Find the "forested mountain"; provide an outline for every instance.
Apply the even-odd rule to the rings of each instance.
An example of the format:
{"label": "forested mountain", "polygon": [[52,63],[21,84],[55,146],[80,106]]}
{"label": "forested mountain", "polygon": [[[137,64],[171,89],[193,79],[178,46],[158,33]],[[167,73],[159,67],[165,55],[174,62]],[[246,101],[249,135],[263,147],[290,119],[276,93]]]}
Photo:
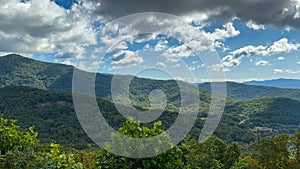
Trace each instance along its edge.
{"label": "forested mountain", "polygon": [[[43,143],[44,142],[56,141],[65,146],[80,148],[86,148],[92,142],[84,132],[79,124],[73,105],[71,93],[44,90],[27,87],[5,87],[0,89],[0,114],[3,114],[5,118],[17,119],[22,127],[27,128],[34,125],[39,132],[39,137]],[[252,134],[249,130],[243,130],[239,124],[239,120],[236,115],[225,114],[222,119],[220,126],[216,132],[219,137],[231,141],[251,142],[254,138]],[[125,118],[119,114],[114,105],[108,101],[99,99],[98,100],[99,109],[110,125],[117,129],[125,120]],[[201,107],[200,110],[202,110],[193,128],[190,132],[190,135],[194,138],[198,138],[208,111],[207,107]],[[164,124],[163,128],[166,129],[172,125],[177,117],[177,112],[164,111],[161,117],[158,118],[157,121],[161,120]],[[145,124],[145,125],[150,127],[153,123]]]}
{"label": "forested mountain", "polygon": [[[72,79],[74,67],[62,64],[46,63],[23,57],[19,55],[12,54],[6,56],[0,57],[0,86],[29,86],[41,89],[46,89],[71,92],[72,90]],[[300,89],[285,89],[272,87],[248,85],[239,83],[227,82],[227,92],[229,97],[240,100],[245,100],[259,98],[285,97],[297,100],[300,100]],[[167,99],[178,102],[179,94],[179,89],[175,81],[169,80],[158,80],[139,78],[135,77],[130,86],[132,100],[134,104],[142,103],[147,104],[147,95],[154,89],[160,89],[169,94]],[[95,90],[97,97],[109,100],[111,99],[111,85],[112,75],[96,73]],[[199,84],[199,89],[201,96],[200,98],[205,101],[209,101],[209,92],[206,90],[210,90],[210,83]]]}
{"label": "forested mountain", "polygon": [[[296,100],[300,100],[300,89],[287,89],[272,87],[263,86],[249,85],[244,84],[240,83],[231,82],[227,82],[227,93],[229,97],[240,100],[245,100],[261,98],[266,98],[283,97],[292,99]],[[210,90],[210,83],[203,83],[198,85],[200,86],[200,87],[205,89]],[[215,82],[213,83],[217,83],[219,82]]]}
{"label": "forested mountain", "polygon": [[[78,148],[85,148],[93,142],[85,135],[78,122],[73,106],[71,90],[72,86],[72,77],[74,67],[58,64],[40,62],[17,55],[9,55],[4,57],[0,57],[0,97],[0,113],[6,117],[19,120],[21,126],[27,128],[32,125],[35,125],[40,134],[39,136],[42,142],[48,142],[54,140],[66,146],[70,146]],[[228,141],[235,141],[248,143],[255,140],[260,133],[264,136],[272,136],[281,133],[292,133],[298,130],[299,120],[299,106],[300,94],[300,90],[294,89],[283,89],[271,87],[256,86],[227,82],[229,96],[237,100],[228,100],[222,119],[215,133],[218,137]],[[180,101],[180,94],[178,86],[175,81],[169,80],[169,81],[138,78],[135,77],[130,85],[130,96],[132,104],[138,109],[143,110],[147,110],[150,105],[148,96],[153,89],[160,89],[165,92],[168,100],[167,109],[158,120],[162,120],[165,129],[172,125],[177,116],[178,108]],[[121,123],[125,120],[116,110],[115,106],[111,101],[110,90],[111,75],[97,74],[96,81],[96,94],[98,98],[99,107],[109,123],[117,129]],[[200,109],[199,117],[190,133],[193,138],[198,138],[208,113],[210,101],[210,83],[199,84],[200,98]]]}
{"label": "forested mountain", "polygon": [[[0,87],[9,86],[28,86],[41,89],[70,92],[72,91],[72,80],[74,67],[61,64],[47,63],[38,61],[20,56],[20,55],[11,54],[6,56],[0,57]],[[180,95],[178,86],[174,80],[154,80],[134,77],[130,85],[130,96],[133,105],[145,108],[149,108],[150,104],[148,96],[153,89],[160,89],[165,92],[168,100],[167,109],[174,109],[175,105],[180,104]],[[100,98],[111,101],[111,87],[112,75],[97,73],[95,81],[95,95]],[[208,103],[210,99],[210,92],[200,88],[199,92],[201,100]],[[91,74],[88,72],[80,71],[85,74]],[[192,86],[193,84],[184,83],[188,86]],[[126,76],[119,76],[120,79]],[[128,86],[118,86],[125,88]]]}
{"label": "forested mountain", "polygon": [[[43,90],[27,87],[5,87],[0,89],[0,112],[4,117],[18,120],[20,125],[25,128],[34,125],[39,132],[39,138],[44,142],[56,141],[65,146],[80,148],[86,148],[93,143],[84,132],[79,123],[75,112],[73,106],[71,93]],[[289,99],[280,98],[274,99],[262,99],[233,103],[228,103],[220,123],[215,133],[219,137],[230,142],[235,141],[248,143],[255,140],[257,131],[261,128],[261,135],[268,136],[273,136],[282,133],[293,133],[298,130],[299,119],[300,102]],[[98,104],[101,111],[109,123],[117,129],[125,120],[116,110],[114,104],[110,103],[109,101],[98,99]],[[206,107],[201,107],[202,112],[200,114],[190,133],[192,137],[197,139],[204,123],[208,111]],[[165,111],[162,116],[158,119],[162,121],[164,125],[163,128],[166,129],[172,125],[177,116],[177,112],[171,112]],[[150,123],[145,125],[150,127],[154,123]]]}
{"label": "forested mountain", "polygon": [[279,79],[268,80],[260,81],[253,81],[245,82],[244,84],[254,85],[267,86],[283,88],[291,88],[300,89],[300,80],[298,79],[284,79],[283,78]]}
{"label": "forested mountain", "polygon": [[227,107],[227,111],[233,114],[237,114],[239,117],[241,126],[251,129],[255,133],[259,132],[263,136],[273,136],[277,135],[281,133],[285,133],[292,134],[299,131],[300,117],[300,102],[291,99],[285,98],[267,98],[263,99],[256,99],[237,103]]}

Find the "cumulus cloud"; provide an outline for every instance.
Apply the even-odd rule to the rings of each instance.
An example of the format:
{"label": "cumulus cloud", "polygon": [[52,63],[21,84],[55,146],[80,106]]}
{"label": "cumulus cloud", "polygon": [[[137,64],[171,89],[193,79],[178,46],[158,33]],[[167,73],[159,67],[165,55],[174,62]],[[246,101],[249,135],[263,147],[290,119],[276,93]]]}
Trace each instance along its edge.
{"label": "cumulus cloud", "polygon": [[269,62],[264,60],[263,60],[256,62],[255,65],[258,66],[264,66],[269,65]]}
{"label": "cumulus cloud", "polygon": [[[150,1],[146,0],[102,0],[101,2],[102,6],[97,9],[96,14],[111,16],[112,19],[134,13],[145,12],[159,12],[168,13],[180,16],[184,16],[192,20],[196,20],[200,18],[211,21],[229,21],[236,17],[245,22],[251,21],[257,25],[273,25],[277,27],[289,27],[300,28],[300,23],[298,19],[300,16],[300,4],[299,0],[262,0],[264,1],[256,0],[238,0],[240,1],[232,0],[201,0],[197,1],[193,0],[173,0],[170,4],[170,0],[154,0]],[[91,0],[95,2],[99,2],[99,0]]]}
{"label": "cumulus cloud", "polygon": [[285,69],[287,70],[279,69],[274,69],[274,73],[282,73],[295,74],[299,74],[300,72],[299,70]]}
{"label": "cumulus cloud", "polygon": [[226,72],[231,71],[227,68],[223,66],[225,65],[220,64],[217,64],[210,66],[207,68],[213,71],[220,72],[218,71]]}
{"label": "cumulus cloud", "polygon": [[160,68],[165,69],[166,67],[165,63],[161,62],[157,62],[155,66],[158,68]]}
{"label": "cumulus cloud", "polygon": [[[71,9],[67,10],[59,6],[52,1],[46,0],[31,0],[24,3],[18,0],[4,0],[0,2],[0,51],[5,52],[28,53],[41,53],[39,54],[59,52],[58,56],[81,57],[83,48],[81,47],[96,43],[96,32],[91,28],[92,21],[92,17],[89,17],[88,13],[93,13],[91,12],[94,8],[90,3],[84,3],[84,5],[78,5],[74,4]],[[72,52],[75,51],[80,53]]]}
{"label": "cumulus cloud", "polygon": [[162,56],[166,57],[168,62],[177,62],[182,59],[182,58],[191,56],[192,52],[192,50],[185,45],[179,45],[181,46],[172,47],[167,49],[162,55]]}
{"label": "cumulus cloud", "polygon": [[[182,58],[191,56],[192,54],[200,51],[211,50],[217,47],[222,47],[223,45],[223,41],[229,38],[237,36],[240,34],[240,31],[235,29],[232,22],[229,22],[224,25],[222,30],[218,28],[211,32],[206,32],[202,29],[200,27],[188,25],[189,24],[179,26],[171,30],[171,35],[172,34],[176,35],[183,44],[178,46],[173,47],[166,49],[162,55],[166,57],[169,62],[176,62],[182,59]],[[159,41],[158,46],[158,47],[163,49],[163,47],[167,44],[162,44]]]}
{"label": "cumulus cloud", "polygon": [[299,62],[296,63],[299,64],[300,64],[300,60]]}
{"label": "cumulus cloud", "polygon": [[238,36],[240,33],[240,31],[235,29],[235,27],[234,27],[232,22],[228,22],[230,23],[226,23],[223,27],[225,28],[223,29],[218,29],[218,28],[212,33],[210,35],[211,38],[217,40],[222,40],[233,37]]}
{"label": "cumulus cloud", "polygon": [[233,51],[228,54],[230,55],[225,56],[222,60],[224,65],[228,67],[239,65],[241,62],[242,58],[247,57],[255,56],[256,55],[267,56],[271,56],[277,54],[284,53],[288,53],[293,51],[297,51],[300,47],[300,43],[290,43],[287,38],[283,38],[279,40],[274,42],[271,46],[265,46],[259,45],[261,46],[255,46],[249,45]]}
{"label": "cumulus cloud", "polygon": [[155,51],[157,52],[162,51],[168,48],[168,44],[167,46],[168,42],[167,40],[162,40],[160,41],[155,45],[154,50]]}
{"label": "cumulus cloud", "polygon": [[276,73],[283,73],[285,71],[282,69],[274,69],[273,72]]}
{"label": "cumulus cloud", "polygon": [[267,51],[265,51],[261,54],[266,55],[272,55],[280,53],[287,53],[289,52],[298,50],[299,46],[300,48],[300,43],[289,43],[287,38],[283,38],[273,43],[273,45],[268,48]]}
{"label": "cumulus cloud", "polygon": [[144,59],[138,55],[138,52],[134,52],[129,50],[123,50],[118,52],[112,56],[112,60],[113,60],[111,64],[112,65],[111,69],[115,69],[123,67],[133,66],[137,66],[144,62]]}
{"label": "cumulus cloud", "polygon": [[280,61],[284,60],[286,59],[282,56],[280,56],[276,59]]}
{"label": "cumulus cloud", "polygon": [[246,21],[246,25],[249,29],[250,28],[254,30],[264,30],[265,29],[265,25],[257,24],[255,23],[251,20],[250,19],[247,23]]}

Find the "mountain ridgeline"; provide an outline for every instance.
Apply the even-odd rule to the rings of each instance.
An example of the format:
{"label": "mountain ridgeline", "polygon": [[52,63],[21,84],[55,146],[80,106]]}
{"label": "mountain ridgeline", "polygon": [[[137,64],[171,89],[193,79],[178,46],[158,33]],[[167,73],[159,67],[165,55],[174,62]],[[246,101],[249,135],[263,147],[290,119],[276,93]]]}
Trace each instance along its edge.
{"label": "mountain ridgeline", "polygon": [[282,78],[278,79],[269,80],[259,81],[252,81],[246,82],[243,84],[253,85],[268,86],[282,88],[289,88],[300,89],[300,80],[298,79],[285,79]]}
{"label": "mountain ridgeline", "polygon": [[[63,145],[82,149],[94,145],[81,127],[74,110],[72,96],[72,82],[74,67],[61,64],[48,63],[42,62],[12,54],[4,57],[0,57],[0,114],[7,118],[18,120],[20,125],[25,128],[34,125],[40,133],[39,136],[42,142],[47,142],[56,141]],[[227,92],[229,97],[226,104],[225,110],[220,123],[214,134],[223,139],[231,142],[234,141],[246,143],[250,143],[262,137],[273,136],[282,133],[287,133],[292,134],[299,130],[300,102],[300,90],[296,89],[286,89],[262,86],[257,86],[227,82]],[[136,108],[142,111],[150,109],[149,93],[156,89],[160,89],[166,94],[167,102],[166,110],[162,114],[157,120],[161,120],[164,124],[163,128],[168,129],[174,122],[180,109],[180,101],[181,99],[180,90],[176,82],[172,80],[157,80],[133,77],[130,87],[130,101]],[[95,81],[95,91],[99,108],[108,122],[116,129],[120,126],[125,119],[116,109],[115,104],[112,103],[111,92],[111,85],[112,75],[103,74],[97,73]],[[200,96],[200,104],[198,117],[189,135],[193,138],[197,139],[205,122],[210,106],[210,83],[204,83],[198,85]],[[188,86],[195,87],[194,84],[184,83]],[[143,125],[150,126],[154,124],[152,122]],[[126,110],[131,111],[128,107],[122,105]],[[117,75],[121,78],[126,76]],[[87,74],[92,73],[80,71]],[[156,98],[158,101],[162,98]]]}
{"label": "mountain ridgeline", "polygon": [[[274,98],[283,97],[292,99],[296,100],[300,100],[300,90],[298,89],[279,88],[273,87],[262,86],[250,85],[243,84],[241,83],[228,82],[226,83],[227,87],[227,96],[238,100],[246,100],[262,98]],[[209,83],[201,83],[203,84],[199,84],[199,87],[208,90],[212,89],[210,88],[211,84]],[[219,83],[217,82],[212,82],[215,83]]]}
{"label": "mountain ridgeline", "polygon": [[[60,91],[68,92],[72,92],[72,84],[74,67],[61,64],[47,63],[38,61],[20,56],[20,55],[11,54],[6,56],[0,57],[0,87],[11,86],[27,86],[40,89]],[[130,85],[130,98],[133,105],[137,107],[148,108],[150,107],[150,102],[148,96],[152,90],[159,89],[165,92],[168,101],[167,108],[175,111],[179,111],[176,108],[180,102],[180,90],[175,80],[154,80],[134,77]],[[113,77],[112,75],[96,73],[95,78],[95,95],[99,98],[111,101],[111,82]],[[210,98],[210,92],[203,89],[199,89],[200,97],[204,104],[209,102]],[[81,71],[85,75],[92,75],[89,72]],[[120,79],[129,76],[116,76]],[[125,90],[127,86],[119,85]],[[188,86],[193,86],[193,84],[184,83]]]}

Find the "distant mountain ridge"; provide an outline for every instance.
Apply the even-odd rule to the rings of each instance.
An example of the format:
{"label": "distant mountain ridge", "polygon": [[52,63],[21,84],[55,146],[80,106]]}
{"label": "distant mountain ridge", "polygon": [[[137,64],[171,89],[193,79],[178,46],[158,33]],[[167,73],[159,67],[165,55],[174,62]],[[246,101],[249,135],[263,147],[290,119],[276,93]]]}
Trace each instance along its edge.
{"label": "distant mountain ridge", "polygon": [[282,88],[299,89],[300,89],[300,79],[287,79],[281,78],[279,79],[268,80],[260,81],[252,81],[246,82],[243,84],[253,85],[266,86]]}
{"label": "distant mountain ridge", "polygon": [[[235,99],[242,100],[240,101],[246,100],[262,98],[274,98],[283,97],[292,99],[296,100],[300,100],[300,89],[289,89],[273,87],[263,86],[251,85],[240,83],[230,82],[226,82],[227,88],[227,96],[228,96]],[[210,90],[210,83],[209,82],[205,83],[199,84],[200,87],[205,89]],[[213,82],[211,83],[216,83],[218,84],[220,82]]]}
{"label": "distant mountain ridge", "polygon": [[[0,87],[11,86],[30,86],[35,88],[60,91],[72,92],[72,80],[74,67],[72,66],[54,63],[47,63],[27,58],[15,54],[11,54],[6,56],[0,57]],[[260,98],[283,97],[300,100],[300,89],[286,89],[263,86],[256,86],[238,83],[227,82],[227,92],[229,97],[240,100],[246,100]],[[175,81],[169,80],[158,80],[138,78],[136,76],[131,84],[132,92],[133,104],[137,104],[144,101],[143,105],[136,105],[141,107],[145,107],[149,106],[148,94],[154,89],[158,88],[168,93],[167,97],[178,105],[179,103],[180,96],[179,89]],[[95,90],[97,97],[108,100],[111,100],[111,83],[110,85],[113,75],[97,73],[95,81]],[[198,84],[200,93],[200,99],[206,103],[210,103],[210,83]]]}

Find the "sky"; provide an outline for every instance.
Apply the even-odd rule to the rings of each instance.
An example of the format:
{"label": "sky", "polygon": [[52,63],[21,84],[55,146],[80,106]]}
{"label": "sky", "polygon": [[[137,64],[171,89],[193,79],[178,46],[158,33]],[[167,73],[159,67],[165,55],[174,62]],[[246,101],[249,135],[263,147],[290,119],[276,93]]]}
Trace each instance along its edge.
{"label": "sky", "polygon": [[[283,78],[300,79],[300,0],[183,0],[72,0],[0,0],[0,57],[10,53],[15,53],[38,60],[49,62],[73,65],[81,69],[94,72],[117,74],[130,74],[142,77],[165,79],[173,78],[193,82],[216,81],[221,80],[212,78],[209,74],[214,72],[224,74],[227,80],[239,82]],[[209,51],[218,56],[218,60],[213,62],[207,62],[204,57]]]}

